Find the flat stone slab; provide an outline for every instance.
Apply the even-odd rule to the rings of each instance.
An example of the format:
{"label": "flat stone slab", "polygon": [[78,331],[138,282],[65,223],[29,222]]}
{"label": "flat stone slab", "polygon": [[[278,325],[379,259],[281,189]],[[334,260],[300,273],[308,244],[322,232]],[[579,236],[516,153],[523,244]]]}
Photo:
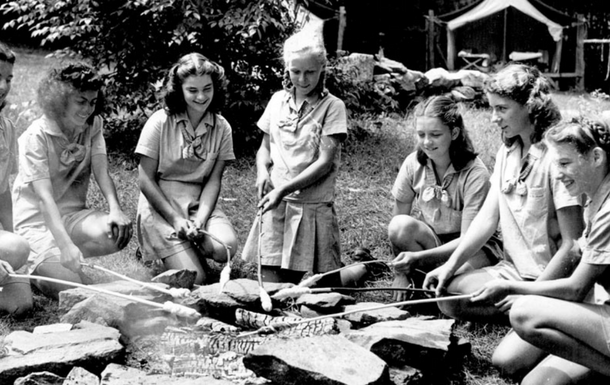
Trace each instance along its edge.
{"label": "flat stone slab", "polygon": [[[129,281],[121,280],[106,283],[89,285],[92,288],[101,288],[116,293],[135,296],[152,301],[162,303],[168,300],[172,300],[172,296],[160,292],[145,288],[138,284]],[[89,289],[81,288],[74,288],[59,292],[59,311],[63,314],[67,313],[74,305],[87,299],[95,295],[103,295],[107,296],[113,300],[121,300],[118,297],[102,294]],[[154,284],[166,289],[168,287],[164,284]]]}
{"label": "flat stone slab", "polygon": [[17,378],[13,384],[14,385],[63,385],[64,378],[57,375],[53,373],[47,372],[37,372],[35,373],[31,373],[24,377]]}
{"label": "flat stone slab", "polygon": [[334,310],[341,311],[343,306],[353,304],[357,301],[353,297],[337,293],[321,293],[317,294],[307,294],[300,296],[297,300],[297,305],[304,305],[314,310],[328,313],[329,311]]}
{"label": "flat stone slab", "polygon": [[405,320],[382,322],[371,325],[362,329],[349,331],[344,334],[347,339],[374,353],[392,365],[407,365],[424,370],[434,369],[434,365],[438,365],[439,361],[447,357],[452,341],[452,331],[456,320],[450,319],[442,319],[410,318]]}
{"label": "flat stone slab", "polygon": [[275,339],[261,345],[245,356],[243,360],[245,366],[260,376],[282,385],[312,384],[333,385],[344,384],[348,385],[385,384],[389,383],[389,369],[385,362],[367,350],[351,342],[341,335],[327,335],[293,339]]}
{"label": "flat stone slab", "polygon": [[117,359],[125,350],[119,342],[120,333],[116,329],[85,322],[81,322],[69,331],[46,334],[35,334],[24,331],[16,331],[9,334],[4,341],[8,349],[8,354],[0,359],[0,384],[9,384],[17,378],[34,372],[45,371],[61,374],[68,373],[73,366],[80,366],[99,373],[107,363]]}
{"label": "flat stone slab", "polygon": [[65,379],[62,385],[99,385],[100,380],[97,376],[84,369],[80,367],[74,367],[68,374]]}
{"label": "flat stone slab", "polygon": [[[256,280],[242,278],[228,281],[224,288],[224,293],[237,300],[244,303],[252,304],[260,300],[260,291],[258,283]],[[265,282],[263,285],[268,294],[271,296],[280,290],[294,286],[292,283],[281,283]],[[219,283],[210,286],[218,285],[219,288]]]}
{"label": "flat stone slab", "polygon": [[375,310],[364,310],[367,309],[383,305],[385,304],[370,302],[363,302],[346,306],[344,310],[346,311],[363,310],[356,313],[346,315],[342,317],[355,324],[360,325],[372,324],[375,323],[388,321],[403,320],[408,318],[412,315],[407,311],[401,310],[396,307],[392,307]]}
{"label": "flat stone slab", "polygon": [[170,269],[152,278],[151,281],[154,282],[166,284],[173,288],[185,288],[191,290],[195,282],[196,276],[196,272],[191,270],[183,269],[179,270],[175,269]]}
{"label": "flat stone slab", "polygon": [[199,385],[203,384],[208,385],[234,385],[231,381],[219,380],[209,376],[204,376],[191,378],[185,377],[174,377],[167,375],[148,375],[143,371],[137,369],[115,364],[109,364],[102,373],[101,378],[101,385]]}

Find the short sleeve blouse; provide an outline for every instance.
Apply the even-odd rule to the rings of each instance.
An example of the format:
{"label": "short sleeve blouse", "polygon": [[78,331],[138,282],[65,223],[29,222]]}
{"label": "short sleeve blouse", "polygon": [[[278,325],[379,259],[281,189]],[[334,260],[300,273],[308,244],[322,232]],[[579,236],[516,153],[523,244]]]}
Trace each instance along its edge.
{"label": "short sleeve blouse", "polygon": [[432,227],[437,234],[460,234],[474,218],[480,209],[487,195],[489,188],[489,173],[483,162],[477,157],[457,172],[451,164],[439,185],[436,179],[435,172],[431,160],[427,159],[426,166],[422,165],[417,159],[417,152],[413,152],[406,158],[401,167],[392,189],[392,193],[395,199],[401,202],[412,202],[414,209],[412,215]]}
{"label": "short sleeve blouse", "polygon": [[9,179],[10,175],[16,173],[18,164],[17,159],[18,152],[17,145],[17,140],[14,127],[10,120],[0,115],[0,194],[4,194],[9,188]]}
{"label": "short sleeve blouse", "polygon": [[[235,159],[233,148],[232,133],[230,124],[220,115],[208,112],[195,130],[186,114],[168,115],[165,110],[159,110],[154,113],[145,124],[134,153],[158,160],[158,166],[157,173],[160,179],[171,181],[178,181],[192,183],[200,183],[208,177],[217,159],[227,161]],[[189,152],[189,148],[195,146],[196,150]]]}

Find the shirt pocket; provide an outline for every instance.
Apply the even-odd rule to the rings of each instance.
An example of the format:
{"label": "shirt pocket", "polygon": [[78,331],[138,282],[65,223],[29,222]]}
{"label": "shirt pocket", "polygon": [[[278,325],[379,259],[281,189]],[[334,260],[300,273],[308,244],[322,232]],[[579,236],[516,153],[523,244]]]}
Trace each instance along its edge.
{"label": "shirt pocket", "polygon": [[525,197],[525,201],[521,212],[524,218],[524,221],[527,221],[528,216],[532,218],[540,219],[546,216],[548,209],[548,205],[546,201],[546,196],[547,196],[545,188],[539,187],[530,187],[526,196]]}

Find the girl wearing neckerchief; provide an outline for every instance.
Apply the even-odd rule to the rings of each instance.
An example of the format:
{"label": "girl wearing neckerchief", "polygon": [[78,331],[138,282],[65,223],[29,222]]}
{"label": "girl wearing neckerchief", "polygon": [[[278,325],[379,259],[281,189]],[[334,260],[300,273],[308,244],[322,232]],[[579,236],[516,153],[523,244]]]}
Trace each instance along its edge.
{"label": "girl wearing neckerchief", "polygon": [[[489,189],[489,172],[476,153],[465,129],[458,102],[449,96],[433,96],[421,103],[415,108],[414,115],[417,149],[406,158],[401,167],[392,190],[394,201],[393,217],[388,227],[388,234],[395,254],[394,267],[396,274],[393,286],[408,287],[410,278],[421,283],[425,273],[447,260],[459,243],[461,235],[465,234],[482,205]],[[501,241],[493,234],[484,246],[471,257],[461,268],[462,272],[496,263],[501,253]],[[394,299],[398,301],[406,299],[404,292],[396,292]]]}
{"label": "girl wearing neckerchief", "polygon": [[225,81],[224,70],[221,66],[198,53],[184,55],[170,70],[166,80],[165,108],[154,113],[145,124],[135,151],[140,157],[138,182],[141,192],[138,207],[137,222],[138,240],[144,261],[161,260],[167,269],[187,269],[197,272],[195,284],[203,284],[206,279],[206,258],[212,258],[218,262],[226,262],[227,258],[225,247],[200,231],[208,232],[230,247],[233,254],[237,247],[237,236],[229,220],[217,204],[223,173],[226,163],[235,159],[230,125],[218,112],[223,103]]}
{"label": "girl wearing neckerchief", "polygon": [[[121,210],[114,184],[109,174],[102,119],[99,115],[103,107],[102,80],[93,67],[81,62],[68,62],[51,69],[38,88],[38,101],[44,115],[32,123],[19,139],[19,171],[13,187],[14,215],[15,231],[27,239],[31,249],[28,263],[29,273],[78,283],[82,283],[81,264],[83,258],[106,255],[117,252],[126,246],[132,236],[132,222]],[[86,199],[91,175],[92,173],[109,206],[108,213],[87,208]],[[70,287],[62,284],[32,281],[46,295],[57,299],[60,291]]]}
{"label": "girl wearing neckerchief", "polygon": [[[568,276],[578,260],[572,248],[583,231],[582,199],[569,193],[553,172],[546,147],[542,141],[544,133],[560,119],[560,113],[551,96],[548,82],[536,68],[520,64],[510,64],[491,77],[484,87],[492,112],[492,121],[500,130],[504,142],[497,154],[489,192],[484,204],[457,248],[446,263],[427,274],[423,287],[435,289],[438,296],[444,292],[468,294],[476,291],[494,278],[517,281],[550,280]],[[521,339],[512,331],[503,340],[491,359],[505,374],[516,375],[534,366],[545,354]],[[446,314],[457,319],[506,322],[515,296],[508,296],[498,303],[484,302],[474,303],[468,300],[439,303],[439,307]],[[497,264],[456,275],[458,270],[487,240],[499,226],[502,234],[505,258]]]}
{"label": "girl wearing neckerchief", "polygon": [[255,220],[241,257],[249,261],[256,261],[259,250],[261,254],[263,280],[268,281],[299,282],[306,272],[321,273],[336,269],[340,266],[340,233],[334,205],[336,179],[340,162],[341,144],[347,133],[347,117],[344,103],[325,89],[324,84],[326,53],[321,37],[308,31],[301,31],[289,38],[284,45],[285,89],[273,95],[258,123],[258,127],[263,131],[263,139],[257,155],[257,191],[259,213],[262,217],[262,228],[259,228],[259,217]]}

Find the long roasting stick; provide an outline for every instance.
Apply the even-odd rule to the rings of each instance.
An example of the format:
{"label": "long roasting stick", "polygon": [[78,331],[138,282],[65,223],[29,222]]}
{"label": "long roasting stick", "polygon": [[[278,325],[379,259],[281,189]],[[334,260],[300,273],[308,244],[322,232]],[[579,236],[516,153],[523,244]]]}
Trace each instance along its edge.
{"label": "long roasting stick", "polygon": [[182,289],[174,288],[166,289],[162,287],[148,283],[137,280],[124,275],[105,268],[97,265],[86,263],[81,263],[81,265],[98,270],[102,271],[120,278],[137,284],[149,289],[160,292],[170,295],[174,298],[182,298],[187,296],[190,294],[190,290],[186,289]]}
{"label": "long roasting stick", "polygon": [[277,324],[268,327],[264,327],[252,332],[242,333],[236,337],[240,338],[258,334],[274,332],[279,329],[292,327],[300,324],[317,321],[322,319],[339,317],[360,312],[384,309],[389,307],[406,306],[428,303],[433,303],[444,302],[467,299],[471,298],[472,294],[460,295],[414,300],[410,300],[375,306],[363,309],[358,309],[315,317],[292,322],[287,322],[283,324]]}
{"label": "long roasting stick", "polygon": [[168,301],[163,304],[132,296],[114,292],[97,287],[90,286],[78,283],[43,276],[14,274],[10,273],[8,276],[15,278],[46,281],[49,282],[61,284],[68,286],[77,287],[89,290],[132,301],[147,305],[153,307],[162,309],[172,314],[188,318],[192,318],[196,319],[201,318],[201,314],[191,308]]}

